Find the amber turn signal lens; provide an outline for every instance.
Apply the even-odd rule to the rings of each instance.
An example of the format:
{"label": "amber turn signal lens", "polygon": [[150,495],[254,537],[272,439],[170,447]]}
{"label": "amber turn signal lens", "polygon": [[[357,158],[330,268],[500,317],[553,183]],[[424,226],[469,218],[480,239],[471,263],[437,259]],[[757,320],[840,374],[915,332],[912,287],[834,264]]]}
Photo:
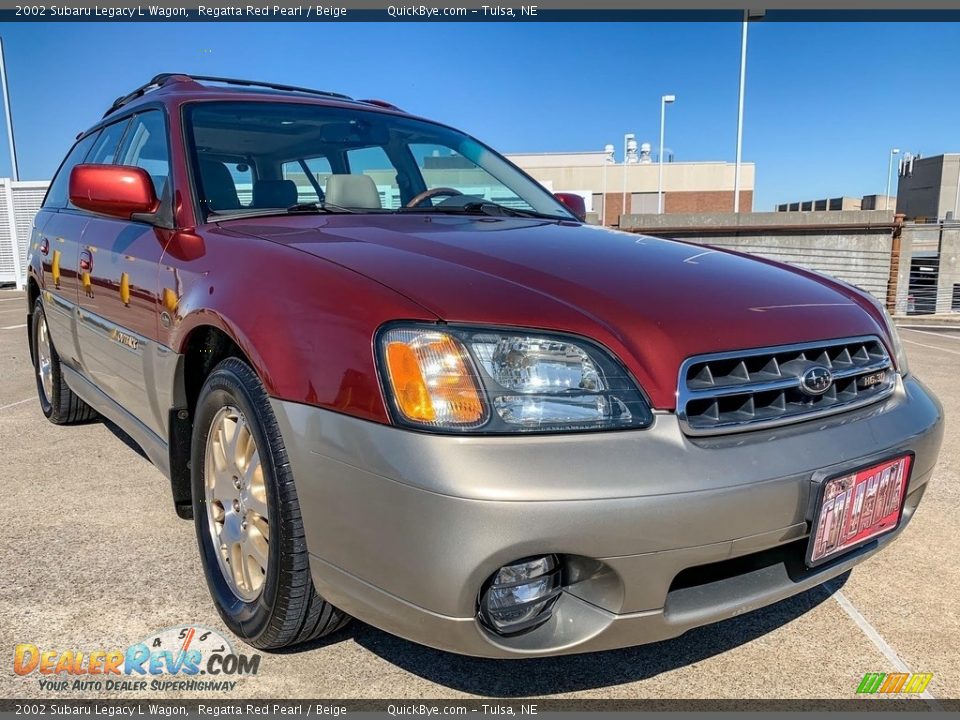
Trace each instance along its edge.
{"label": "amber turn signal lens", "polygon": [[485,410],[466,350],[456,339],[444,333],[427,330],[397,330],[387,331],[383,339],[384,355],[389,380],[397,408],[406,419],[414,423],[439,427],[452,427],[476,425],[484,419]]}

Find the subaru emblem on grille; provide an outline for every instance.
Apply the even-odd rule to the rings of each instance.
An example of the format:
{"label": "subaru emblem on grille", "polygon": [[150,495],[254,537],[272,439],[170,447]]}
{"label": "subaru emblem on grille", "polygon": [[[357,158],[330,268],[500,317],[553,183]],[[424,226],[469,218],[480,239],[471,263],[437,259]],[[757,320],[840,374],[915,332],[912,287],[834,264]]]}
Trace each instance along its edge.
{"label": "subaru emblem on grille", "polygon": [[799,383],[801,391],[806,394],[812,396],[820,396],[827,392],[831,386],[833,381],[833,376],[831,371],[826,367],[818,365],[809,368],[801,375]]}

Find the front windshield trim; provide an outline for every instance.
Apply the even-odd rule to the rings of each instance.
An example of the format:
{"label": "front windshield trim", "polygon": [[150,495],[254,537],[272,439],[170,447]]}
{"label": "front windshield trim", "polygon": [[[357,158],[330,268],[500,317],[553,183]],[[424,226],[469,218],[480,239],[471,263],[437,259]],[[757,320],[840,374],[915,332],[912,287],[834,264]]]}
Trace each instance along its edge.
{"label": "front windshield trim", "polygon": [[[197,100],[185,103],[182,108],[182,131],[188,155],[188,171],[191,191],[199,222],[218,222],[229,219],[259,215],[287,214],[283,208],[259,208],[243,207],[237,210],[217,211],[205,207],[201,199],[199,163],[200,155],[197,149],[193,117],[195,111],[221,107],[254,105],[259,106],[287,106],[299,108],[310,107],[322,112],[375,116],[403,123],[414,123],[432,127],[458,137],[460,143],[473,143],[493,161],[490,167],[468,157],[464,158],[499,183],[532,209],[518,208],[532,219],[581,222],[547,189],[522,169],[491,147],[458,129],[439,122],[411,115],[383,112],[376,108],[350,108],[339,105],[312,102],[258,99]],[[403,204],[398,208],[381,208],[348,207],[350,211],[360,214],[382,214],[400,211],[415,212],[418,208],[407,208]],[[517,176],[506,183],[502,178],[503,169]],[[425,181],[422,167],[417,166],[421,181]],[[555,212],[546,212],[537,208],[538,204]],[[419,208],[430,213],[432,208]],[[423,141],[409,141],[411,145]],[[451,148],[454,152],[461,154],[458,149]]]}

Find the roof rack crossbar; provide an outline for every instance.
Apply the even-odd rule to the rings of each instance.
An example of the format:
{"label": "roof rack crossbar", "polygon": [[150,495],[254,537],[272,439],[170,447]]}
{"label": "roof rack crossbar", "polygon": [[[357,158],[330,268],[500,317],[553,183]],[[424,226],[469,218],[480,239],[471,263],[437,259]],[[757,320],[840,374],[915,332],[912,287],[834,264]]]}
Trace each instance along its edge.
{"label": "roof rack crossbar", "polygon": [[352,101],[352,97],[339,93],[312,89],[298,86],[214,76],[190,75],[183,73],[163,73],[152,78],[149,82],[116,100],[102,117],[106,117],[121,107],[150,91],[160,87],[173,78],[177,78],[187,80],[211,82],[248,87],[263,87],[288,92],[294,92]]}

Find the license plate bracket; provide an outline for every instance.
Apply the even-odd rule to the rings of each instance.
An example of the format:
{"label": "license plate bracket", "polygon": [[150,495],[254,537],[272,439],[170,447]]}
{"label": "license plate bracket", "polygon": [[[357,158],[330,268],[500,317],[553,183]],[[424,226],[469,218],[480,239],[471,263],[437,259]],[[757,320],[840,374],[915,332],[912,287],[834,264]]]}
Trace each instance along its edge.
{"label": "license plate bracket", "polygon": [[806,555],[806,566],[813,567],[829,562],[896,529],[901,523],[905,495],[909,483],[914,457],[912,451],[898,454],[844,471],[827,475],[820,480],[814,479],[814,491],[816,499],[811,532]]}

